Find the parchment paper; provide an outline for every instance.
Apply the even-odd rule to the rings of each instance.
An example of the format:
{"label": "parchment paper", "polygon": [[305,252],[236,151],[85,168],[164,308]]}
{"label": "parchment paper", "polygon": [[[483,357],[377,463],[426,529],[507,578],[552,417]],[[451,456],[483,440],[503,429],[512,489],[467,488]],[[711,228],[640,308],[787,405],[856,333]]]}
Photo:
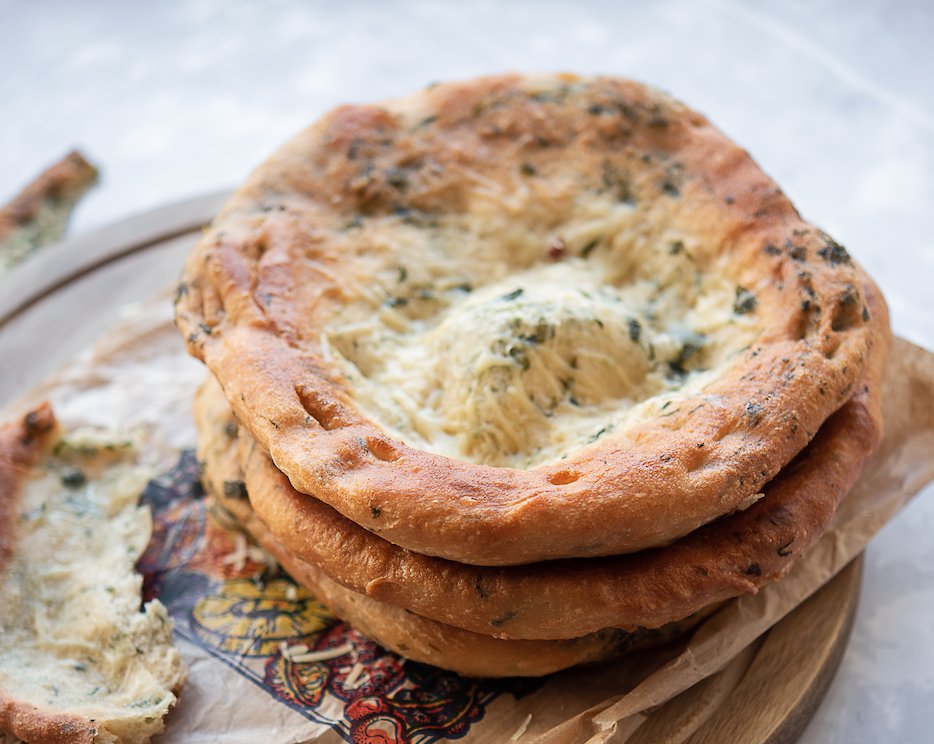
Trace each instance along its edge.
{"label": "parchment paper", "polygon": [[[899,339],[895,344],[884,390],[886,434],[880,452],[838,511],[830,530],[797,562],[787,577],[753,595],[731,601],[704,622],[690,639],[668,648],[637,654],[600,666],[570,670],[539,681],[473,682],[449,674],[432,676],[420,665],[405,665],[345,629],[359,659],[374,658],[361,676],[372,680],[392,669],[399,675],[392,701],[364,686],[357,696],[352,689],[337,697],[327,691],[342,690],[334,681],[317,681],[322,697],[313,701],[273,695],[267,685],[277,651],[258,662],[248,654],[221,653],[176,625],[190,678],[161,742],[340,742],[362,732],[376,741],[432,742],[455,736],[465,741],[535,742],[553,744],[623,742],[644,722],[646,712],[717,672],[752,648],[759,636],[843,568],[908,500],[934,478],[934,355]],[[48,397],[65,426],[91,424],[134,433],[145,444],[153,473],[169,470],[195,442],[190,399],[206,371],[184,353],[165,297],[130,310],[127,318],[79,359],[4,412],[4,419]],[[235,536],[212,527],[217,534],[208,557],[207,573],[234,582],[266,570],[259,559],[234,567],[225,555],[240,550]],[[161,581],[161,592],[176,592],[170,572]],[[345,672],[317,664],[315,673],[348,676]],[[437,689],[447,690],[444,711],[440,712]],[[433,695],[419,701],[420,684]],[[428,716],[432,725],[417,722]]]}

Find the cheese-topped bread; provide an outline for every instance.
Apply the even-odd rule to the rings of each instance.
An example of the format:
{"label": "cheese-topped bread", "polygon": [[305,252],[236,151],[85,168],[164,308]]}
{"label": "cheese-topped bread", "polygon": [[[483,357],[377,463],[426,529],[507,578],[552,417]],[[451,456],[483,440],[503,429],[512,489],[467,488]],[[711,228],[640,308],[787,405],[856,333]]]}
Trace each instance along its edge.
{"label": "cheese-topped bread", "polygon": [[140,609],[142,577],[133,570],[151,535],[151,514],[136,503],[148,477],[129,442],[95,432],[58,432],[50,409],[44,406],[17,423],[0,428],[0,729],[30,742],[145,742],[163,729],[163,719],[185,680],[185,670],[178,652],[171,644],[172,624],[163,606],[155,599]]}
{"label": "cheese-topped bread", "polygon": [[[316,566],[320,573],[351,590],[453,626],[505,638],[544,639],[574,638],[609,627],[653,628],[682,619],[721,600],[746,593],[779,579],[824,531],[882,437],[881,392],[888,344],[882,339],[852,399],[826,421],[817,436],[793,462],[764,487],[759,500],[748,509],[705,526],[665,548],[612,557],[562,560],[524,566],[477,567],[407,551],[356,525],[319,500],[296,491],[259,446],[237,424],[215,379],[208,379],[194,400],[200,455],[207,473],[232,472],[226,483],[216,484],[213,490],[230,494],[229,503],[249,502],[249,520],[257,520],[291,556]],[[867,298],[875,315],[884,320],[887,313],[878,291],[866,285]],[[224,463],[236,458],[232,451],[240,448],[238,467]]]}
{"label": "cheese-topped bread", "polygon": [[190,256],[178,291],[177,319],[191,353],[204,360],[219,379],[236,414],[297,489],[327,502],[351,520],[406,548],[467,563],[515,564],[562,557],[612,555],[665,544],[720,516],[744,508],[853,393],[884,324],[873,320],[856,266],[842,246],[800,218],[792,205],[746,154],[697,113],[655,90],[621,79],[510,75],[435,86],[402,100],[337,108],[279,150],[234,195]]}

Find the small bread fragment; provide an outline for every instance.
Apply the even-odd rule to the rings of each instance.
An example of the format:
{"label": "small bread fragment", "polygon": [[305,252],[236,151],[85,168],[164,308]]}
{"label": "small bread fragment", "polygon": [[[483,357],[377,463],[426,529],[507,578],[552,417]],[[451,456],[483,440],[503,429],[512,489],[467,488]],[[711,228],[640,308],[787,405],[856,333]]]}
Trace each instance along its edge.
{"label": "small bread fragment", "polygon": [[149,541],[152,526],[150,512],[136,503],[148,476],[131,444],[96,432],[75,431],[63,436],[47,404],[15,423],[0,427],[0,730],[30,742],[146,742],[163,728],[163,719],[187,676],[179,653],[171,644],[172,624],[163,605],[154,599],[140,609],[142,578],[133,568]]}
{"label": "small bread fragment", "polygon": [[57,241],[63,236],[74,208],[83,195],[98,181],[98,170],[79,151],[72,151],[58,162],[48,168],[26,187],[11,201],[0,209],[0,272],[12,266],[41,247]]}

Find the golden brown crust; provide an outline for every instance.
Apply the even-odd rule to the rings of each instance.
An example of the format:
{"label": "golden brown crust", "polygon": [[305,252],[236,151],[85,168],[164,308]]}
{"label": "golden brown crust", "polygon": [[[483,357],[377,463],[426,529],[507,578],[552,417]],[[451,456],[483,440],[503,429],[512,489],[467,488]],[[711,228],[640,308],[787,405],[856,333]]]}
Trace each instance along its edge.
{"label": "golden brown crust", "polygon": [[31,744],[92,744],[97,733],[97,729],[92,722],[79,716],[60,713],[54,713],[8,697],[0,691],[0,731],[6,731]]}
{"label": "golden brown crust", "polygon": [[[177,321],[192,354],[204,360],[220,380],[238,417],[300,492],[313,494],[355,522],[406,548],[467,563],[505,566],[563,557],[613,555],[667,543],[743,505],[811,440],[825,419],[851,396],[883,325],[867,311],[856,267],[842,247],[800,218],[788,200],[747,155],[695,112],[640,84],[609,78],[503,76],[438,86],[413,97],[376,106],[341,106],[281,149],[234,196],[189,258],[179,293]],[[645,225],[663,222],[696,238],[703,250],[694,258],[705,266],[728,255],[732,282],[757,288],[757,311],[765,324],[756,344],[739,354],[716,380],[672,413],[616,432],[554,464],[526,470],[480,465],[422,450],[390,437],[356,405],[348,386],[320,343],[319,331],[351,298],[379,257],[374,245],[348,237],[347,224],[414,213],[432,218],[471,209],[472,183],[463,173],[502,184],[517,166],[517,150],[537,169],[573,189],[599,189],[608,169],[623,173]]]}
{"label": "golden brown crust", "polygon": [[[242,432],[241,458],[248,497],[257,514],[293,556],[301,556],[350,589],[451,625],[503,637],[548,639],[576,637],[607,627],[656,627],[677,620],[715,602],[744,593],[750,593],[784,575],[798,556],[825,531],[839,502],[845,497],[882,437],[880,396],[889,340],[884,332],[878,339],[858,391],[825,424],[806,450],[763,489],[766,496],[746,511],[720,519],[664,548],[618,557],[570,560],[504,568],[474,567],[414,553],[394,545],[361,528],[321,502],[295,491],[260,448]],[[196,404],[201,457],[210,461],[232,456],[231,414],[214,382],[200,390]],[[865,291],[873,313],[885,328],[888,313],[877,289],[867,282]]]}
{"label": "golden brown crust", "polygon": [[[56,434],[56,423],[50,405],[44,404],[18,421],[0,426],[0,576],[14,553],[17,537],[18,497],[24,479],[48,447]],[[97,729],[92,722],[80,716],[46,710],[12,697],[0,688],[0,729],[26,741],[41,744],[62,744],[66,742],[92,742]]]}
{"label": "golden brown crust", "polygon": [[486,677],[541,676],[573,666],[607,660],[626,652],[653,647],[670,641],[691,629],[714,608],[660,629],[640,629],[634,632],[607,629],[564,640],[506,640],[444,624],[351,590],[330,579],[318,566],[292,553],[274,537],[262,521],[258,519],[246,500],[232,496],[237,490],[225,486],[238,476],[236,456],[225,459],[211,458],[205,469],[205,484],[217,503],[248,533],[275,558],[288,573],[334,613],[383,646],[407,658],[445,668],[467,676]]}

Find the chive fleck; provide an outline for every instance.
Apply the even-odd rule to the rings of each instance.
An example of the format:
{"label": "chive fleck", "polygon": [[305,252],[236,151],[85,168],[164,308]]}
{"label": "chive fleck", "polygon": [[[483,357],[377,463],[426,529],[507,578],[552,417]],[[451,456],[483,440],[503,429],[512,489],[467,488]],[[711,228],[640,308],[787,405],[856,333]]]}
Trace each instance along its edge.
{"label": "chive fleck", "polygon": [[628,329],[630,340],[634,343],[638,343],[641,337],[642,327],[639,321],[633,317],[628,320]]}
{"label": "chive fleck", "polygon": [[594,238],[586,244],[582,248],[579,255],[583,258],[588,258],[594,249],[599,245],[600,239],[598,238]]}
{"label": "chive fleck", "polygon": [[757,299],[751,291],[741,286],[737,286],[735,292],[735,298],[733,308],[733,312],[738,315],[744,315],[754,311],[757,305]]}
{"label": "chive fleck", "polygon": [[509,610],[504,613],[500,616],[491,620],[490,623],[493,627],[499,627],[503,625],[516,617],[517,614],[516,611]]}
{"label": "chive fleck", "polygon": [[844,264],[850,263],[850,256],[844,247],[828,236],[825,236],[825,245],[817,251],[818,256],[833,265]]}
{"label": "chive fleck", "polygon": [[588,443],[594,443],[599,439],[613,427],[609,425],[603,427],[593,435],[589,438]]}
{"label": "chive fleck", "polygon": [[79,468],[70,468],[61,474],[61,482],[66,488],[73,489],[79,488],[86,484],[87,479],[84,473]]}
{"label": "chive fleck", "polygon": [[242,480],[226,480],[223,484],[223,491],[225,498],[243,500],[249,498],[245,484]]}

